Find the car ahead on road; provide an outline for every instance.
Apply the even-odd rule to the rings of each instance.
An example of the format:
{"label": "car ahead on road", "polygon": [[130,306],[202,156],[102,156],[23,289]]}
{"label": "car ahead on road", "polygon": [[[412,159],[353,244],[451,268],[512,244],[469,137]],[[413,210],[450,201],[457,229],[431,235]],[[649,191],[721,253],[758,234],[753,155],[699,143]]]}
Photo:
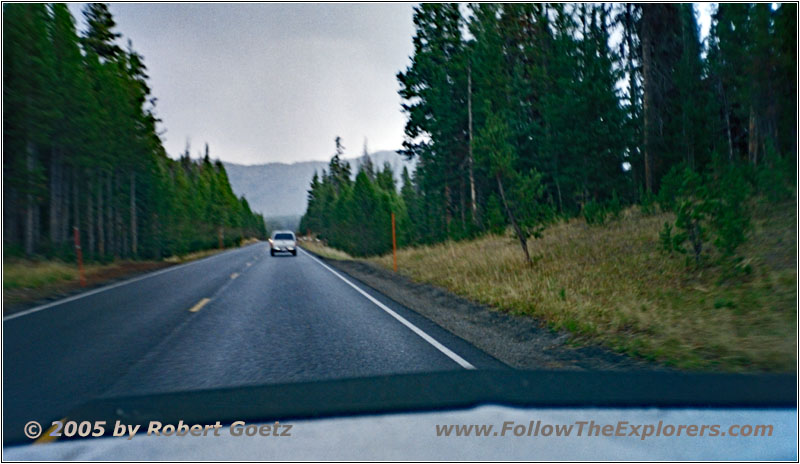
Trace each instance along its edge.
{"label": "car ahead on road", "polygon": [[293,232],[289,231],[275,231],[270,239],[270,245],[271,247],[270,252],[271,256],[275,256],[276,253],[283,252],[287,252],[295,256],[297,255],[297,249],[296,238]]}

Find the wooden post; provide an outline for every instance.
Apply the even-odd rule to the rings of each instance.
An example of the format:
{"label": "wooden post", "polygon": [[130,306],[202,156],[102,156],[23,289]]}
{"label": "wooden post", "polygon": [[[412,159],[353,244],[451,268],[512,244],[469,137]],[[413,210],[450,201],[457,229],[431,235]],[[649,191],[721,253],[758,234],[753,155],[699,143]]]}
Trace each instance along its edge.
{"label": "wooden post", "polygon": [[393,211],[391,214],[392,236],[393,258],[393,268],[396,273],[397,271],[397,254],[396,243],[395,220],[395,215]]}
{"label": "wooden post", "polygon": [[74,228],[74,241],[77,257],[79,271],[79,275],[80,283],[81,287],[86,287],[86,282],[83,264],[82,251],[80,243],[80,235],[79,230],[76,225]]}
{"label": "wooden post", "polygon": [[470,202],[473,224],[478,225],[478,218],[474,172],[473,141],[473,128],[472,105],[471,96],[472,92],[471,63],[468,67],[468,144],[468,160],[470,192]]}

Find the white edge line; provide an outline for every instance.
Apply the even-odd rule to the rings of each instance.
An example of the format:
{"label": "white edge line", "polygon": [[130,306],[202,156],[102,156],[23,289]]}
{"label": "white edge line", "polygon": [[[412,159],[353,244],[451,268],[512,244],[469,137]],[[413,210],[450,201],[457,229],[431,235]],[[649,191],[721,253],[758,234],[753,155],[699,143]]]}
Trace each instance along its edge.
{"label": "white edge line", "polygon": [[229,252],[222,252],[209,257],[187,263],[172,266],[140,276],[98,288],[82,293],[77,294],[69,297],[29,309],[3,317],[4,322],[30,314],[46,309],[73,301],[112,289],[118,287],[126,285],[142,280],[169,272],[185,267],[203,262],[209,261],[213,259],[227,254]]}
{"label": "white edge line", "polygon": [[423,339],[465,369],[476,369],[473,365],[420,329],[403,317],[376,299],[334,270],[301,248],[300,248],[303,253],[342,280],[384,311],[393,317]]}

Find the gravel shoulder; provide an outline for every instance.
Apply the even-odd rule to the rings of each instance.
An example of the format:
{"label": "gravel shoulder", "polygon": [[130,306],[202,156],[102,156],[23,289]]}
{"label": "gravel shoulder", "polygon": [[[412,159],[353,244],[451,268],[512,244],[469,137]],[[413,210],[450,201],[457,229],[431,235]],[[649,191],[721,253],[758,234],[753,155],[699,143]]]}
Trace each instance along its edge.
{"label": "gravel shoulder", "polygon": [[494,310],[484,305],[477,304],[432,285],[416,283],[405,277],[361,261],[327,259],[316,255],[330,265],[432,321],[457,336],[467,341],[511,367],[522,369],[599,370],[666,370],[667,368],[619,354],[598,346],[571,346],[568,342],[570,335],[551,331],[534,318],[514,315]]}

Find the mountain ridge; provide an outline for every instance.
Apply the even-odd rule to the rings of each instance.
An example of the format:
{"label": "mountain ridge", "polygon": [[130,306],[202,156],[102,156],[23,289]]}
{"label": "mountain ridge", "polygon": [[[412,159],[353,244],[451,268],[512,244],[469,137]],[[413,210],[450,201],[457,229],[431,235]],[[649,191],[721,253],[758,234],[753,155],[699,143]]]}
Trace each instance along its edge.
{"label": "mountain ridge", "polygon": [[[222,161],[235,194],[246,198],[252,210],[259,212],[267,219],[274,218],[299,217],[305,213],[307,202],[307,191],[315,172],[319,173],[328,167],[329,162],[309,160],[292,163],[277,162],[247,165]],[[409,161],[395,151],[385,150],[368,154],[376,169],[381,169],[387,161],[392,167],[399,186],[399,181],[403,167],[407,167],[411,173],[416,165],[416,161]],[[361,164],[364,155],[356,157],[343,158],[350,163],[354,176]]]}

